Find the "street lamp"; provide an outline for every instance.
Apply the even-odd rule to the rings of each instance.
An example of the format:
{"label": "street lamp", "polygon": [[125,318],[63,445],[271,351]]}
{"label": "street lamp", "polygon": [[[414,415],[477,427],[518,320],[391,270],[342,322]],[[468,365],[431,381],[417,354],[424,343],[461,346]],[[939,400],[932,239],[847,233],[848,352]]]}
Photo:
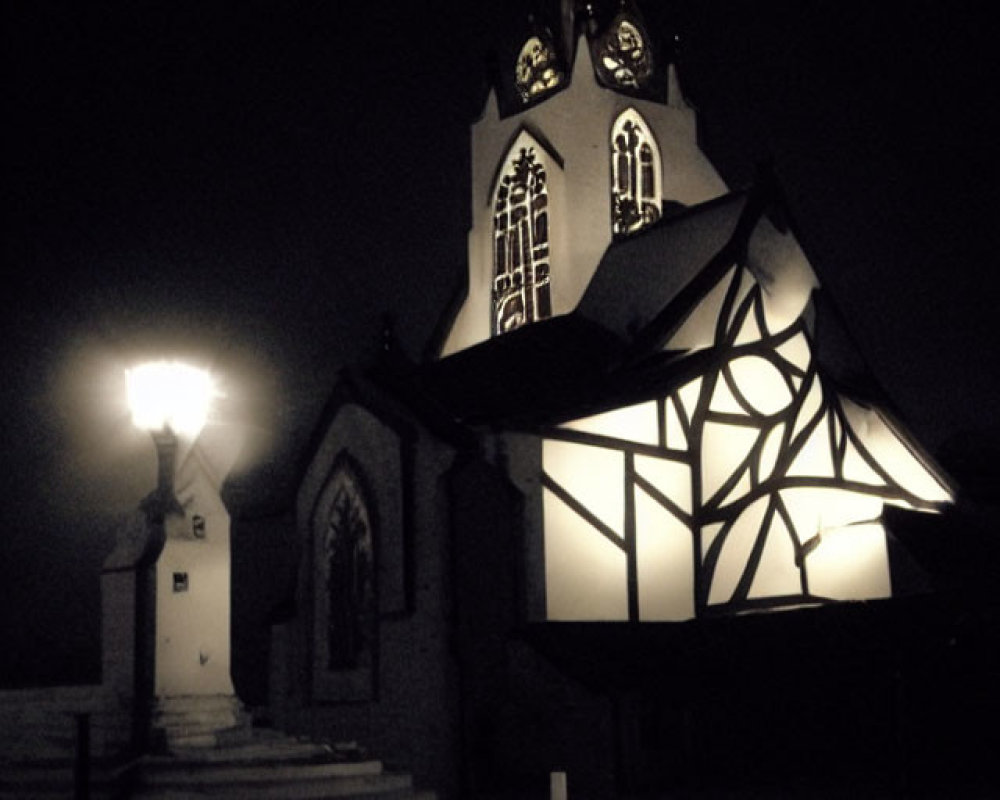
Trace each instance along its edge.
{"label": "street lamp", "polygon": [[144,364],[127,371],[128,401],[133,423],[137,428],[149,431],[157,448],[157,486],[142,502],[140,507],[145,519],[134,557],[134,592],[126,592],[121,598],[127,607],[131,602],[132,613],[126,616],[135,622],[132,681],[132,742],[136,752],[144,752],[149,747],[154,697],[165,657],[157,640],[157,631],[164,626],[164,590],[156,587],[164,583],[163,568],[158,562],[168,548],[169,530],[185,523],[185,511],[175,494],[175,474],[179,435],[191,441],[196,439],[206,420],[214,391],[208,372],[177,362],[160,361]]}

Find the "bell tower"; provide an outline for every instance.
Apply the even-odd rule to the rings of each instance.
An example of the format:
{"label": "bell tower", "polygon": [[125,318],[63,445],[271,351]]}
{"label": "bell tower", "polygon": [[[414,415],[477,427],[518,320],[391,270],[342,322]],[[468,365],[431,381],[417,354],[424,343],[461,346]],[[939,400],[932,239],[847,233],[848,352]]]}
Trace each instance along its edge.
{"label": "bell tower", "polygon": [[497,71],[480,118],[472,125],[472,227],[468,237],[468,285],[466,298],[454,320],[441,355],[447,355],[494,337],[572,310],[583,295],[605,250],[616,238],[638,234],[678,210],[723,195],[728,189],[698,146],[695,113],[684,101],[670,50],[653,39],[634,1],[578,4],[564,1],[555,31],[539,17],[529,18],[519,44]]}

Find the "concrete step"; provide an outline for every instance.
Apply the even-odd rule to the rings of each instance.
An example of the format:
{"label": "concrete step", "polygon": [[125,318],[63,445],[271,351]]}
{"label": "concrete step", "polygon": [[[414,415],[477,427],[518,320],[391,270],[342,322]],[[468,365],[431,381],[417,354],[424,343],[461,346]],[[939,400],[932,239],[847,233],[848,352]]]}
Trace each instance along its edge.
{"label": "concrete step", "polygon": [[[42,759],[29,762],[0,762],[0,798],[36,798],[40,800],[51,798],[68,798],[74,796],[75,776],[73,761],[68,759]],[[122,774],[120,765],[107,763],[90,763],[88,785],[91,799],[98,800],[122,796],[119,787]]]}
{"label": "concrete step", "polygon": [[225,783],[203,783],[196,781],[178,784],[152,784],[138,783],[130,795],[135,798],[154,798],[205,797],[238,799],[275,798],[337,798],[341,800],[399,800],[412,798],[415,794],[410,775],[384,773],[376,775],[360,775],[351,777],[297,778],[289,774],[271,780],[263,779],[247,782],[242,780]]}
{"label": "concrete step", "polygon": [[188,748],[178,747],[173,750],[173,755],[188,762],[199,762],[221,764],[225,763],[234,764],[300,761],[327,761],[333,759],[333,750],[330,746],[311,742],[305,742],[290,738],[276,740],[270,739],[262,740],[255,735],[247,742],[231,746],[216,748]]}
{"label": "concrete step", "polygon": [[204,764],[196,768],[175,766],[167,769],[151,769],[149,764],[141,765],[134,784],[133,796],[137,798],[190,797],[249,798],[364,798],[368,800],[391,800],[413,797],[413,782],[409,775],[383,772],[379,762],[365,762],[360,764],[297,764],[231,767],[218,767]]}
{"label": "concrete step", "polygon": [[[165,757],[148,757],[132,765],[92,764],[90,770],[89,795],[96,800],[125,797],[134,798],[198,798],[205,797],[255,800],[261,798],[364,800],[434,800],[434,794],[414,791],[411,777],[407,774],[383,772],[381,762],[374,761],[346,764],[302,764],[223,766],[202,762],[195,764]],[[74,781],[74,764],[63,760],[0,765],[0,797],[45,799],[73,797]]]}
{"label": "concrete step", "polygon": [[251,739],[251,716],[244,711],[238,699],[231,695],[161,697],[153,714],[153,727],[162,737],[169,749],[224,746],[242,743]]}
{"label": "concrete step", "polygon": [[[90,766],[90,796],[96,800],[125,797],[163,800],[204,797],[254,800],[261,798],[364,800],[435,800],[434,793],[415,790],[410,774],[385,771],[380,761],[360,758],[362,751],[352,742],[339,747],[302,740],[270,729],[251,729],[252,739],[225,746],[178,748],[165,755],[150,755],[130,763],[95,759]],[[0,798],[67,798],[74,794],[74,761],[69,757],[0,762]]]}
{"label": "concrete step", "polygon": [[187,786],[196,784],[205,786],[226,785],[235,782],[244,784],[355,778],[383,775],[383,767],[380,761],[370,761],[355,763],[304,763],[286,762],[256,763],[252,762],[236,765],[229,763],[194,762],[170,757],[149,757],[141,760],[139,766],[140,780],[147,785],[162,785]]}

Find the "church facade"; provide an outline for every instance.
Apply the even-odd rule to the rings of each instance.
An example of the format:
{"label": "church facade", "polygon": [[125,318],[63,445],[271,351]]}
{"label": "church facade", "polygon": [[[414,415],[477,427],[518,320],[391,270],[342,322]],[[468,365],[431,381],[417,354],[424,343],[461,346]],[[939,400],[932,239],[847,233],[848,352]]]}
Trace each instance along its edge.
{"label": "church facade", "polygon": [[[388,762],[399,761],[446,797],[544,797],[551,773],[567,773],[571,798],[605,798],[686,786],[743,728],[730,715],[737,704],[749,718],[739,676],[767,685],[814,671],[817,684],[844,650],[823,629],[891,615],[891,604],[864,605],[901,593],[884,505],[932,513],[952,501],[952,488],[879,398],[845,389],[845,352],[816,274],[799,244],[777,186],[765,178],[747,191],[730,191],[698,146],[695,112],[684,102],[675,68],[651,39],[636,7],[626,2],[606,11],[566,11],[559,38],[536,22],[501,74],[471,135],[472,172],[467,294],[446,321],[434,358],[410,364],[387,338],[381,362],[342,373],[297,494],[296,533],[300,564],[293,597],[273,630],[269,704],[276,723],[290,731],[336,740],[358,739]],[[887,693],[883,667],[866,673],[858,702]],[[808,717],[824,703],[812,696],[786,718]]]}

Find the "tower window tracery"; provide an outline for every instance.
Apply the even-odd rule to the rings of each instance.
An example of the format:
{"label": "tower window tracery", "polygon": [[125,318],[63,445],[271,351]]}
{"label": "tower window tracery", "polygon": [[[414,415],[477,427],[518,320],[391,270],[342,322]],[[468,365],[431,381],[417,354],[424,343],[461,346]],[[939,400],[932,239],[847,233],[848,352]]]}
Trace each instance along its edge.
{"label": "tower window tracery", "polygon": [[522,101],[527,103],[542,94],[561,85],[563,81],[563,75],[555,49],[547,37],[532,34],[522,46],[515,65],[515,84]]}
{"label": "tower window tracery", "polygon": [[638,90],[644,87],[653,73],[653,60],[647,37],[640,21],[630,13],[619,13],[604,34],[597,38],[593,46],[594,63],[598,76],[604,84],[612,88],[631,90]]}
{"label": "tower window tracery", "polygon": [[527,323],[546,318],[551,315],[549,261],[548,194],[545,168],[539,161],[532,146],[519,148],[516,156],[510,159],[499,181],[495,196],[493,236],[494,249],[493,316],[492,331],[494,335],[505,333]]}
{"label": "tower window tracery", "polygon": [[657,145],[648,127],[636,110],[628,109],[619,116],[612,128],[611,136],[612,180],[612,221],[613,233],[617,236],[629,234],[659,219],[661,215],[660,159]]}

